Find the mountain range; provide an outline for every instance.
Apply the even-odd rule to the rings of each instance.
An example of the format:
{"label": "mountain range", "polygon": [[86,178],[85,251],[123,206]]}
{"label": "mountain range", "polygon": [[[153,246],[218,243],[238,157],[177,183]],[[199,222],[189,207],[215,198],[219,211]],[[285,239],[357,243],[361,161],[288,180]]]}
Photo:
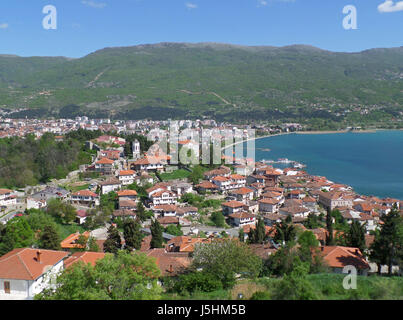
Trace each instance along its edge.
{"label": "mountain range", "polygon": [[70,117],[80,115],[132,119],[198,118],[203,117],[215,118],[219,120],[298,120],[310,118],[321,118],[335,120],[339,117],[349,117],[358,109],[368,108],[381,116],[397,117],[403,109],[403,47],[367,50],[355,53],[332,52],[305,45],[294,45],[282,47],[258,46],[246,46],[212,43],[161,43],[128,47],[105,48],[78,59],[62,57],[22,57],[11,55],[0,55],[0,108],[7,111],[18,109],[25,110],[14,113],[13,117]]}

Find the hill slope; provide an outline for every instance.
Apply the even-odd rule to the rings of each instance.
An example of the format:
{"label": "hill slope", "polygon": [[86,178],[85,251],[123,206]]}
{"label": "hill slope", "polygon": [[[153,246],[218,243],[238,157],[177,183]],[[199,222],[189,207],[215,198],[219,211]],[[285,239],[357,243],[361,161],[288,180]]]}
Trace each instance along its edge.
{"label": "hill slope", "polygon": [[0,107],[35,109],[18,115],[53,115],[62,117],[83,114],[102,117],[110,116],[138,119],[146,117],[160,119],[164,118],[212,116],[221,119],[297,119],[310,117],[329,118],[329,110],[344,110],[352,104],[380,106],[396,114],[403,109],[403,47],[398,48],[369,50],[358,53],[335,53],[308,46],[266,47],[249,47],[210,43],[196,44],[174,43],[115,48],[107,48],[78,59],[40,57],[26,58],[11,56],[0,56]]}

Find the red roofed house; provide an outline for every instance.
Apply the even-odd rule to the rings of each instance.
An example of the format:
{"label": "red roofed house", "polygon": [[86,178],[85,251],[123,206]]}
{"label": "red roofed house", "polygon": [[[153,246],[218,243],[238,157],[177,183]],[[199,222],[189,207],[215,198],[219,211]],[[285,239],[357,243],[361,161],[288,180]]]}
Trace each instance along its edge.
{"label": "red roofed house", "polygon": [[107,158],[102,158],[95,163],[95,171],[99,172],[103,174],[112,174],[113,168],[115,161],[112,160]]}
{"label": "red roofed house", "polygon": [[319,253],[323,256],[325,263],[331,268],[334,273],[342,273],[344,267],[351,265],[357,268],[357,274],[363,275],[367,275],[370,268],[369,264],[365,259],[361,252],[358,248],[347,247],[337,246],[325,246],[320,249]]}
{"label": "red roofed house", "polygon": [[229,215],[235,213],[237,213],[243,211],[244,205],[244,203],[237,201],[230,201],[228,202],[222,203],[222,211],[224,215]]}
{"label": "red roofed house", "polygon": [[50,287],[50,282],[59,272],[63,270],[63,260],[68,256],[69,252],[26,248],[20,248],[12,251],[0,257],[0,300],[32,300],[34,296],[43,290]]}
{"label": "red roofed house", "polygon": [[135,181],[136,172],[133,170],[121,170],[118,175],[119,181],[120,181],[122,185],[129,185],[134,183]]}
{"label": "red roofed house", "polygon": [[12,194],[13,192],[12,190],[6,189],[0,189],[0,206],[7,206],[12,205],[17,203],[17,197]]}
{"label": "red roofed house", "polygon": [[254,190],[246,187],[242,187],[242,188],[237,189],[230,192],[230,195],[235,197],[237,201],[244,202],[248,201],[249,200],[253,200],[254,196]]}
{"label": "red roofed house", "polygon": [[71,202],[75,204],[78,204],[90,206],[97,206],[100,204],[99,195],[95,193],[88,190],[83,190],[76,192],[71,195]]}
{"label": "red roofed house", "polygon": [[75,253],[74,253],[66,259],[64,261],[64,268],[66,269],[70,267],[76,263],[81,262],[85,264],[85,265],[90,264],[94,267],[97,261],[97,260],[102,259],[105,257],[105,253],[101,252],[77,252]]}
{"label": "red roofed house", "polygon": [[239,213],[234,213],[229,215],[230,221],[230,223],[236,227],[241,227],[247,225],[254,225],[256,222],[256,216],[252,214],[244,212],[237,212]]}

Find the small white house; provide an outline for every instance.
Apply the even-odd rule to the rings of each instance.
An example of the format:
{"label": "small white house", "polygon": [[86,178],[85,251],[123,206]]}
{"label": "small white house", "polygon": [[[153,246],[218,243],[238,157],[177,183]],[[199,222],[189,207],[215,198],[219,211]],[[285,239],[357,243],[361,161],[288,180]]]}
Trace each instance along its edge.
{"label": "small white house", "polygon": [[69,254],[69,252],[26,248],[20,248],[12,251],[0,257],[0,300],[32,300],[35,295],[50,287],[53,281],[56,277],[63,269],[63,261]]}

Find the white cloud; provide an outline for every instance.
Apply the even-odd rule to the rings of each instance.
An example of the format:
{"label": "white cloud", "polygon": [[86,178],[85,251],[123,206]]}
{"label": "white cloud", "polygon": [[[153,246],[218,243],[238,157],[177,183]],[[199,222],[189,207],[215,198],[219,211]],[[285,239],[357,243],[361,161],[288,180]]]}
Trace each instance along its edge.
{"label": "white cloud", "polygon": [[269,3],[265,0],[258,0],[258,7],[267,6],[268,4]]}
{"label": "white cloud", "polygon": [[403,11],[403,1],[399,1],[395,3],[394,1],[390,0],[386,0],[386,1],[378,6],[378,11],[382,13],[387,13],[392,12]]}
{"label": "white cloud", "polygon": [[198,5],[196,4],[187,2],[186,4],[185,2],[185,6],[189,9],[194,9],[198,8]]}
{"label": "white cloud", "polygon": [[107,4],[102,2],[97,2],[89,0],[82,0],[82,4],[83,4],[90,7],[94,8],[101,9],[105,7],[106,7]]}
{"label": "white cloud", "polygon": [[7,29],[9,27],[8,23],[1,23],[0,25],[0,29]]}

